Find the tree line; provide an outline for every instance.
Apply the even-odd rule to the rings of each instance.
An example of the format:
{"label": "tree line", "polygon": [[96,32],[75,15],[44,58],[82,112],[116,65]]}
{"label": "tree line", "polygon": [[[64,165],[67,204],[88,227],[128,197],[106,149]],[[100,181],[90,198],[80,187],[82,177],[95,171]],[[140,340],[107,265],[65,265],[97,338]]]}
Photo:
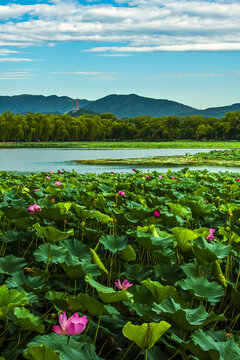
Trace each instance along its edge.
{"label": "tree line", "polygon": [[147,116],[136,117],[123,120],[116,117],[110,113],[106,113],[99,115],[90,115],[84,114],[78,117],[73,117],[67,114],[52,114],[32,113],[30,112],[25,115],[19,114],[14,115],[11,111],[6,111],[0,115],[0,141],[92,141],[134,140],[145,141],[165,141],[189,139],[190,140],[240,140],[240,110],[228,113],[220,119],[213,117],[205,118],[201,116],[186,116],[182,117],[176,116],[151,117]]}

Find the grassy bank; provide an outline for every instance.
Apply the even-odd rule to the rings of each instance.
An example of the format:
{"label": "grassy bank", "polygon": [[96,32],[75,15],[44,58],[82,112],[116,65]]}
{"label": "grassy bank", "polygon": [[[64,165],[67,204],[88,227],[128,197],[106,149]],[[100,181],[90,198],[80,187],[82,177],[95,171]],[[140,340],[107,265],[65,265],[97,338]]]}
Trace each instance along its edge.
{"label": "grassy bank", "polygon": [[141,158],[119,159],[109,159],[87,160],[80,160],[76,162],[84,164],[101,165],[120,165],[118,164],[140,166],[144,165],[182,165],[186,166],[193,165],[199,166],[203,165],[212,166],[221,166],[240,167],[240,150],[232,150],[218,151],[214,150],[208,153],[199,153],[191,155],[177,156],[164,156],[148,158]]}
{"label": "grassy bank", "polygon": [[70,148],[132,148],[202,148],[225,149],[231,149],[240,148],[240,141],[228,141],[224,142],[218,141],[205,141],[207,142],[199,141],[190,141],[186,140],[184,141],[179,141],[157,142],[129,141],[123,142],[111,142],[113,141],[105,142],[96,141],[92,142],[0,142],[0,148]]}

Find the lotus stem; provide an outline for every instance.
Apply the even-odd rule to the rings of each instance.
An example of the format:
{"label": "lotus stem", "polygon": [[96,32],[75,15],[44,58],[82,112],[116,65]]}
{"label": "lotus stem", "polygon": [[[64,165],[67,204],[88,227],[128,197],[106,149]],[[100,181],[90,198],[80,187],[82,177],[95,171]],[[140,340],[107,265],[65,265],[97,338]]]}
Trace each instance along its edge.
{"label": "lotus stem", "polygon": [[101,307],[101,310],[99,316],[97,327],[95,334],[93,345],[94,344],[95,347],[96,342],[99,329],[100,325],[102,312],[103,308],[103,304]]}
{"label": "lotus stem", "polygon": [[149,349],[145,349],[145,355],[144,360],[147,360],[148,350]]}

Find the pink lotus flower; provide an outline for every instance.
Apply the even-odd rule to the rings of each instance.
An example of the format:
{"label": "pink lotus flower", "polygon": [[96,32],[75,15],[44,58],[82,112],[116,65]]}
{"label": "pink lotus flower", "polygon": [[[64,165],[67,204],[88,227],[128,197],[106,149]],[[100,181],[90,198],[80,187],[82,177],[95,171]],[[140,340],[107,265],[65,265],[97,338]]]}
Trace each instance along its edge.
{"label": "pink lotus flower", "polygon": [[53,184],[55,185],[60,186],[63,184],[61,182],[57,181]]}
{"label": "pink lotus flower", "polygon": [[54,173],[52,171],[48,173],[52,175]]}
{"label": "pink lotus flower", "polygon": [[122,196],[125,196],[126,195],[125,192],[121,191],[119,191],[118,194]]}
{"label": "pink lotus flower", "polygon": [[112,174],[115,172],[111,171],[111,175]]}
{"label": "pink lotus flower", "polygon": [[132,171],[136,171],[135,167],[134,169],[133,167]]}
{"label": "pink lotus flower", "polygon": [[240,181],[239,177],[238,179],[237,177],[236,181]]}
{"label": "pink lotus flower", "polygon": [[151,177],[148,175],[146,175],[145,178],[148,179]]}
{"label": "pink lotus flower", "polygon": [[53,198],[51,198],[51,202],[53,202],[54,204],[55,200],[54,198]]}
{"label": "pink lotus flower", "polygon": [[51,178],[48,176],[46,176],[46,179],[49,180]]}
{"label": "pink lotus flower", "polygon": [[40,190],[41,189],[34,189],[34,192],[36,192]]}
{"label": "pink lotus flower", "polygon": [[119,177],[122,175],[118,174],[118,178]]}
{"label": "pink lotus flower", "polygon": [[63,310],[63,314],[59,313],[59,322],[60,326],[56,325],[52,327],[52,328],[54,332],[60,335],[66,335],[68,336],[77,335],[83,332],[85,328],[88,321],[87,317],[85,316],[80,317],[77,312],[68,319],[67,318],[66,314]]}
{"label": "pink lotus flower", "polygon": [[170,178],[173,180],[176,178],[173,176]]}
{"label": "pink lotus flower", "polygon": [[58,173],[61,173],[61,170],[58,170]]}
{"label": "pink lotus flower", "polygon": [[216,229],[214,228],[210,228],[209,231],[209,233],[207,237],[206,236],[206,240],[212,241],[214,239],[214,235],[213,235]]}
{"label": "pink lotus flower", "polygon": [[114,282],[117,288],[122,289],[120,290],[125,290],[133,285],[133,284],[128,281],[127,279],[125,280],[121,283],[120,279],[118,279],[117,282]]}
{"label": "pink lotus flower", "polygon": [[153,213],[153,214],[156,218],[160,218],[161,217],[161,213],[159,211],[155,210]]}
{"label": "pink lotus flower", "polygon": [[29,210],[31,215],[35,214],[35,212],[40,212],[42,210],[40,206],[35,203],[33,204],[35,205],[30,205],[32,206],[28,207],[28,211]]}
{"label": "pink lotus flower", "polygon": [[160,175],[159,178],[160,179],[164,176]]}

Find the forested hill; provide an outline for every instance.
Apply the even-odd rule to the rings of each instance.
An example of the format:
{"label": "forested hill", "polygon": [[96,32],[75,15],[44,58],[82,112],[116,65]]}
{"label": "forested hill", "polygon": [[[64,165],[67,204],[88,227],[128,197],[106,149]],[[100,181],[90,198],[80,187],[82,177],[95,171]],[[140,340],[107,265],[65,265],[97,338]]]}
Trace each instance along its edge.
{"label": "forested hill", "polygon": [[131,94],[129,95],[110,95],[89,103],[88,102],[87,109],[94,111],[97,113],[104,113],[109,112],[113,114],[119,118],[128,118],[132,117],[139,116],[149,115],[153,117],[168,115],[172,115],[183,116],[193,113],[196,109],[174,101],[160,99],[156,99],[144,97],[139,96],[135,94]]}
{"label": "forested hill", "polygon": [[[23,114],[28,112],[32,112],[34,113],[38,112],[45,113],[57,113],[62,114],[70,111],[75,109],[75,104],[76,100],[66,96],[59,97],[55,95],[50,96],[36,95],[28,95],[22,94],[24,95],[8,96],[0,96],[0,113],[4,112],[8,110],[12,111],[14,113],[19,113]],[[79,107],[85,107],[90,102],[87,100],[79,100]]]}
{"label": "forested hill", "polygon": [[0,96],[0,114],[8,110],[12,111],[14,113],[26,114],[27,112],[54,113],[62,114],[70,112],[72,116],[79,116],[84,113],[91,114],[111,113],[120,118],[129,118],[139,116],[147,116],[156,117],[176,115],[177,116],[200,115],[206,118],[211,117],[222,118],[226,113],[230,112],[240,110],[240,103],[227,106],[217,107],[200,110],[177,102],[164,99],[156,99],[139,96],[135,94],[125,95],[118,95],[114,94],[92,101],[81,99],[79,101],[79,112],[72,112],[75,108],[76,100],[65,96],[59,97],[55,95],[50,96],[34,95]]}

